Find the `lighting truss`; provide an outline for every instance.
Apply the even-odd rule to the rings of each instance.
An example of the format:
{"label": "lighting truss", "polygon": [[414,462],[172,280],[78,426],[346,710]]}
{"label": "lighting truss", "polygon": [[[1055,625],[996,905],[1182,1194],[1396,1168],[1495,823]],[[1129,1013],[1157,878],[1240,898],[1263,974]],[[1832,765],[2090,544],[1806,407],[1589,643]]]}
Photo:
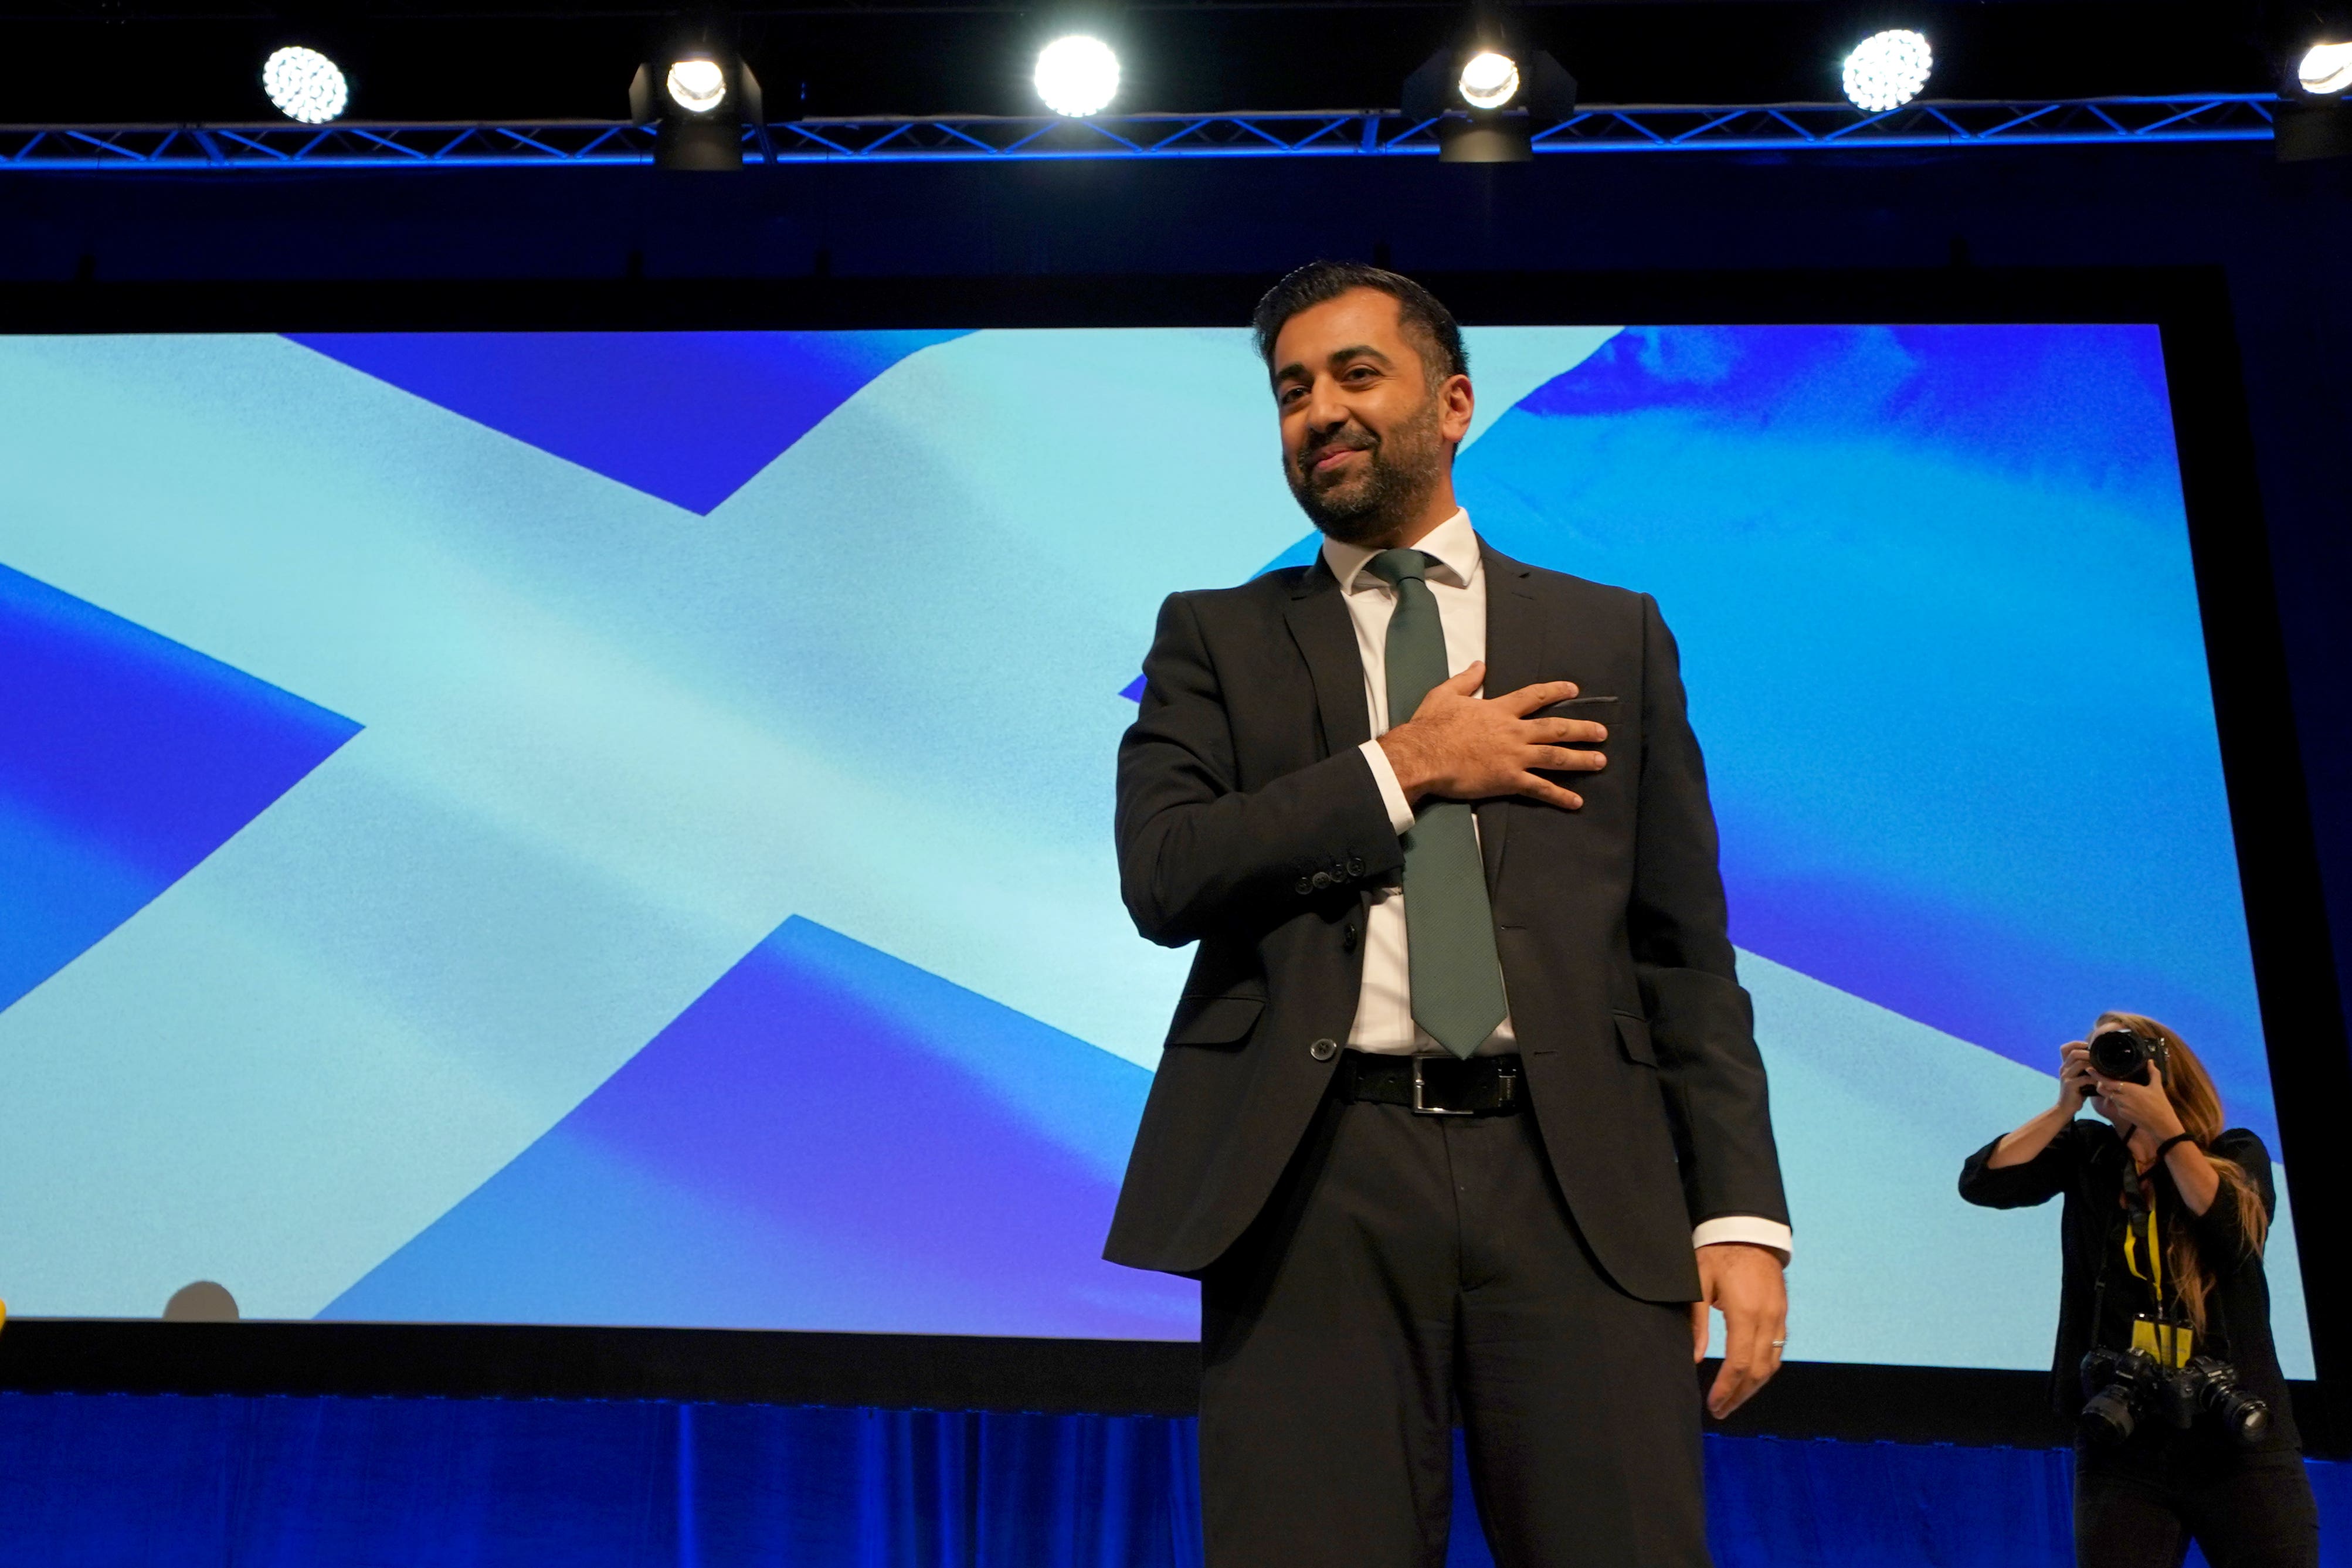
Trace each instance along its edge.
{"label": "lighting truss", "polygon": [[[1587,105],[1567,119],[1531,131],[1537,154],[1694,152],[1787,152],[2272,140],[2276,98],[2263,93],[2059,100],[1917,101],[1875,115],[1840,102],[1751,106]],[[746,163],[964,162],[1208,157],[1431,157],[1439,151],[1438,119],[1414,121],[1385,110],[1220,115],[1124,115],[1074,121],[1043,117],[860,118],[778,122],[744,130]],[[405,168],[643,164],[652,162],[653,132],[624,121],[557,121],[71,126],[0,126],[0,169],[235,169],[311,166]]]}

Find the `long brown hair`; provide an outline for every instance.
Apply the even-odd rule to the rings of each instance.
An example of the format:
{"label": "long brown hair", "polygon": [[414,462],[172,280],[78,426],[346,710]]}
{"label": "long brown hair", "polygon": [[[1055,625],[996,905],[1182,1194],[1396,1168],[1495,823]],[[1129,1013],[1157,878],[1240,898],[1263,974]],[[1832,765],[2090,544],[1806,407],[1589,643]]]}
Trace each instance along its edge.
{"label": "long brown hair", "polygon": [[[2242,1231],[2255,1256],[2265,1247],[2269,1217],[2260,1194],[2245,1170],[2235,1162],[2212,1153],[2210,1145],[2225,1126],[2220,1098],[2209,1074],[2187,1043],[2169,1027],[2146,1016],[2113,1011],[2102,1015],[2102,1022],[2117,1024],[2147,1039],[2163,1043],[2167,1065],[2160,1073],[2167,1095],[2183,1128],[2214,1167],[2221,1184],[2214,1201],[2234,1203]],[[2166,1261],[2194,1329],[2201,1335],[2205,1330],[2206,1306],[2214,1280],[2186,1226],[2174,1225],[2165,1245]]]}

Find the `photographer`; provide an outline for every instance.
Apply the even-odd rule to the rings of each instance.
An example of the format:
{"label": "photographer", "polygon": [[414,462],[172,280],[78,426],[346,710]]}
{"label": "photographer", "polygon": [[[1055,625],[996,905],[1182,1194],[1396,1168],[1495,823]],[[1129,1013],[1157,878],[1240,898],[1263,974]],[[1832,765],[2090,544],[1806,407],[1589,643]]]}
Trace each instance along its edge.
{"label": "photographer", "polygon": [[[2060,1413],[2076,1420],[2075,1557],[2086,1568],[2178,1568],[2193,1538],[2214,1568],[2317,1568],[2317,1518],[2273,1345],[2263,1250],[2274,1203],[2269,1152],[2252,1131],[2223,1128],[2221,1106],[2210,1077],[2178,1035],[2146,1016],[2112,1013],[2101,1016],[2088,1039],[2063,1047],[2058,1103],[1968,1159],[1958,1186],[1967,1202],[1999,1208],[2035,1205],[2063,1193],[2063,1283],[2053,1384]],[[2076,1119],[2085,1099],[2105,1122]]]}

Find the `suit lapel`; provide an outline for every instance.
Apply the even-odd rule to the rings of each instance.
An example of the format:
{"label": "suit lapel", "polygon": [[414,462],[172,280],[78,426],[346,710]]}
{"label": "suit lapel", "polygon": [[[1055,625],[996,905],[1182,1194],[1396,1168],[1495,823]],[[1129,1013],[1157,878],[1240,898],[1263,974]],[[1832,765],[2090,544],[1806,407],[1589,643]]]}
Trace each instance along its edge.
{"label": "suit lapel", "polygon": [[[1489,699],[1519,689],[1542,678],[1546,626],[1532,585],[1531,569],[1498,552],[1481,540],[1481,552],[1486,587],[1486,674],[1484,692]],[[1491,898],[1497,893],[1508,826],[1514,813],[1512,796],[1482,801],[1476,808],[1485,872]]]}
{"label": "suit lapel", "polygon": [[1286,614],[1288,628],[1307,666],[1315,690],[1328,756],[1361,744],[1371,738],[1362,663],[1352,622],[1339,585],[1328,566],[1318,553],[1314,564],[1299,578]]}

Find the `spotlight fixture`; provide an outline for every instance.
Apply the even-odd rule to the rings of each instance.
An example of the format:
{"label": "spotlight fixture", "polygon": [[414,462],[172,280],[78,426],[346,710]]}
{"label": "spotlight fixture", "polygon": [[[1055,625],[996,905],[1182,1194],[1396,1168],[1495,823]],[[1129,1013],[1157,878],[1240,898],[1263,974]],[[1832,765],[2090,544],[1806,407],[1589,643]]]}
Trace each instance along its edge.
{"label": "spotlight fixture", "polygon": [[1115,52],[1100,39],[1086,35],[1068,35],[1051,41],[1039,52],[1033,79],[1039,97],[1055,114],[1067,118],[1086,118],[1101,112],[1113,100],[1120,82],[1120,67]]}
{"label": "spotlight fixture", "polygon": [[305,124],[323,124],[340,117],[349,103],[349,87],[344,74],[331,58],[320,51],[301,45],[279,47],[268,56],[262,68],[262,85],[271,103],[288,118]]}
{"label": "spotlight fixture", "polygon": [[1404,81],[1400,105],[1407,120],[1420,125],[1435,120],[1441,163],[1524,163],[1532,157],[1531,128],[1569,119],[1574,114],[1579,84],[1549,52],[1516,47],[1508,29],[1496,17],[1475,16],[1465,40],[1433,55]]}
{"label": "spotlight fixture", "polygon": [[2338,41],[2352,36],[2352,11],[2332,6],[2304,22],[2316,21],[2322,26],[2318,41],[2310,41],[2310,33],[2273,38],[2281,101],[2275,116],[2274,153],[2279,161],[2287,163],[2352,157],[2352,42]]}
{"label": "spotlight fixture", "polygon": [[719,107],[727,97],[726,74],[715,60],[701,57],[690,57],[671,63],[664,83],[669,99],[679,108],[694,114],[708,114]]}
{"label": "spotlight fixture", "polygon": [[1846,96],[1858,108],[1872,113],[1885,113],[1912,100],[1925,86],[1932,70],[1933,58],[1928,40],[1916,30],[1898,28],[1875,33],[1857,46],[1843,62],[1843,85]]}
{"label": "spotlight fixture", "polygon": [[1457,90],[1462,100],[1474,109],[1489,110],[1503,108],[1517,95],[1522,83],[1517,64],[1509,56],[1489,49],[1474,54],[1463,66],[1457,79]]}
{"label": "spotlight fixture", "polygon": [[2302,56],[2295,68],[2296,80],[2303,91],[2315,98],[2342,96],[2352,84],[2352,41],[2313,44]]}
{"label": "spotlight fixture", "polygon": [[740,170],[743,165],[744,128],[764,125],[759,80],[738,55],[698,38],[678,43],[661,59],[640,66],[629,88],[631,114],[635,123],[655,127],[655,164],[663,169],[709,171]]}

